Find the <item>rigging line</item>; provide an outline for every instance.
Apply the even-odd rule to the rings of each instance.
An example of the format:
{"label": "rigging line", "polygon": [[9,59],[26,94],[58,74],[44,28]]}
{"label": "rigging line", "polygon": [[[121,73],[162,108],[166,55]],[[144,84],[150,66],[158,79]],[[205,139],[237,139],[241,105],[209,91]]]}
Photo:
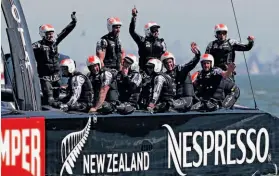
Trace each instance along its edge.
{"label": "rigging line", "polygon": [[[243,54],[245,62],[246,68],[248,75],[250,86],[252,92],[254,103],[255,109],[258,109],[255,97],[253,88],[251,80],[249,71],[247,63],[246,58],[244,51],[243,50]],[[242,42],[239,28],[238,23],[238,21],[236,15],[234,6],[233,1],[234,0],[231,0],[231,3],[232,7],[235,20],[237,29],[238,30],[238,34],[240,39],[240,42]]]}

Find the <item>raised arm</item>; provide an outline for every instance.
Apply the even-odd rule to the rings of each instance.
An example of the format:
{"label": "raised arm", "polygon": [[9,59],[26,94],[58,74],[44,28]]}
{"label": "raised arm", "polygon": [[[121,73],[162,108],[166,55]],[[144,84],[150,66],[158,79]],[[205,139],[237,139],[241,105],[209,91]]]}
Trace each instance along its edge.
{"label": "raised arm", "polygon": [[245,44],[233,39],[230,39],[229,41],[231,45],[235,51],[247,51],[251,50],[254,44],[254,37],[252,36],[250,36],[246,39],[248,40],[248,44]]}
{"label": "raised arm", "polygon": [[136,23],[137,13],[137,9],[135,8],[133,9],[132,10],[132,17],[131,22],[129,28],[129,32],[134,41],[138,44],[136,45],[140,45],[143,40],[144,37],[140,35],[135,32]]}
{"label": "raised arm", "polygon": [[72,21],[59,33],[57,37],[56,42],[55,44],[58,45],[64,38],[65,40],[65,37],[69,35],[74,28],[75,28],[77,21],[75,14],[77,12],[73,12],[71,15]]}

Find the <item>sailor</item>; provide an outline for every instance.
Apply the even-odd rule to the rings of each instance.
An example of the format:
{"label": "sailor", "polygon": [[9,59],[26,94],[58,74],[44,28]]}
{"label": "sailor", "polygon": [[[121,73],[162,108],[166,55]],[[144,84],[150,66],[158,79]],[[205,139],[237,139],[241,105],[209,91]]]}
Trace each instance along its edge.
{"label": "sailor", "polygon": [[58,46],[63,39],[75,28],[77,21],[75,14],[75,11],[71,15],[72,21],[56,37],[54,28],[52,25],[48,24],[41,25],[39,28],[39,33],[42,38],[43,39],[32,44],[36,61],[37,63],[37,68],[40,80],[43,97],[43,104],[50,104],[54,102],[54,99],[58,98],[59,94],[60,82],[59,83],[60,78],[59,71],[60,70],[59,65],[59,59]]}
{"label": "sailor", "polygon": [[251,50],[254,44],[254,37],[252,36],[248,36],[248,44],[244,44],[234,39],[227,39],[228,28],[226,25],[222,24],[216,24],[214,32],[217,39],[209,43],[206,49],[205,53],[207,54],[211,54],[214,58],[215,67],[218,67],[224,70],[227,70],[227,64],[233,62],[234,64],[235,58],[235,51],[247,51]]}
{"label": "sailor", "polygon": [[89,72],[87,76],[88,76],[92,84],[94,94],[93,105],[90,110],[90,112],[111,113],[115,111],[117,103],[118,103],[119,95],[117,88],[116,77],[117,74],[117,70],[105,68],[102,67],[101,61],[99,57],[97,56],[89,56],[87,60],[87,66],[90,72]]}
{"label": "sailor", "polygon": [[56,107],[60,107],[61,110],[65,111],[72,110],[77,111],[88,112],[89,109],[92,105],[93,96],[93,92],[92,85],[88,77],[83,74],[80,72],[76,71],[76,67],[75,62],[71,59],[65,59],[60,62],[60,66],[63,78],[64,77],[68,77],[68,85],[66,91],[66,97],[63,98],[61,102],[55,102],[54,105]]}
{"label": "sailor", "polygon": [[214,68],[214,59],[212,55],[208,54],[204,54],[201,59],[201,63],[202,69],[197,76],[196,80],[194,81],[194,85],[196,92],[196,94],[200,101],[196,103],[192,106],[192,110],[213,111],[223,107],[224,108],[232,108],[235,103],[240,95],[240,90],[237,85],[233,82],[231,78],[229,78],[233,72],[235,68],[234,63],[229,63],[226,71],[221,70],[223,69],[218,68]]}
{"label": "sailor", "polygon": [[158,59],[153,58],[149,60],[146,65],[146,73],[150,76],[151,82],[150,87],[144,87],[144,89],[152,90],[149,99],[147,110],[152,113],[155,112],[165,112],[169,110],[172,105],[172,102],[175,94],[174,85],[172,78],[168,75],[162,72],[162,62]]}
{"label": "sailor", "polygon": [[142,36],[135,32],[136,21],[137,13],[138,13],[136,8],[132,9],[132,17],[129,29],[129,32],[131,36],[138,46],[138,53],[140,57],[139,60],[140,70],[145,70],[144,68],[149,58],[155,58],[160,59],[161,55],[166,51],[166,45],[163,38],[159,38],[159,31],[160,25],[154,22],[150,22],[145,25],[144,27],[145,37]]}
{"label": "sailor", "polygon": [[117,79],[117,85],[119,93],[119,100],[121,103],[117,108],[118,113],[123,114],[129,114],[133,112],[137,109],[137,105],[139,98],[139,97],[141,90],[142,77],[140,73],[139,72],[138,58],[134,55],[133,54],[129,54],[124,58],[122,70],[118,72],[116,79]]}
{"label": "sailor", "polygon": [[195,57],[189,62],[184,65],[175,65],[175,58],[173,54],[167,51],[162,55],[161,59],[163,63],[163,64],[167,71],[165,73],[169,75],[174,81],[174,85],[176,93],[174,98],[173,107],[175,110],[182,111],[189,111],[193,103],[194,91],[194,90],[190,74],[190,71],[195,68],[199,61],[201,54],[195,42],[191,43],[191,50],[195,55]]}
{"label": "sailor", "polygon": [[109,33],[103,36],[100,41],[97,42],[96,49],[97,56],[100,58],[102,66],[107,67],[105,68],[115,69],[119,71],[121,68],[122,60],[125,55],[121,42],[119,38],[120,30],[122,23],[118,17],[112,17],[107,19],[107,28]]}

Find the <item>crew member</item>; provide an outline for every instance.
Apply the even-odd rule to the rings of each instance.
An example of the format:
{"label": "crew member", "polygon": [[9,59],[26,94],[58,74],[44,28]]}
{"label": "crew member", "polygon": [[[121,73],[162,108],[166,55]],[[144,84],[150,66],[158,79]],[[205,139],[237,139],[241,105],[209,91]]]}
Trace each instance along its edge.
{"label": "crew member", "polygon": [[214,68],[214,59],[212,55],[208,54],[204,54],[201,59],[201,63],[202,69],[199,73],[194,83],[195,88],[197,97],[199,98],[199,102],[198,102],[192,106],[192,110],[212,111],[216,110],[220,108],[232,108],[235,103],[240,95],[240,90],[236,84],[229,78],[233,72],[235,68],[234,63],[228,64],[227,71],[223,71],[222,69],[218,68]]}
{"label": "crew member", "polygon": [[254,44],[254,37],[252,36],[248,36],[248,44],[244,44],[234,39],[227,39],[228,28],[226,25],[222,24],[217,24],[214,31],[216,39],[208,44],[207,48],[205,53],[210,54],[214,57],[215,68],[216,67],[218,67],[224,70],[227,70],[227,64],[233,62],[234,64],[235,58],[235,51],[247,51],[251,50]]}
{"label": "crew member", "polygon": [[57,106],[59,107],[64,111],[72,110],[86,112],[92,107],[93,93],[92,85],[88,77],[83,74],[80,72],[76,71],[76,67],[75,62],[71,59],[65,59],[60,62],[60,66],[62,71],[62,76],[64,77],[68,77],[68,85],[66,91],[66,97],[63,98],[61,102],[56,102],[54,103],[57,108]]}
{"label": "crew member", "polygon": [[55,31],[53,26],[49,24],[45,24],[39,27],[39,33],[42,38],[43,39],[32,44],[36,61],[37,63],[37,68],[40,80],[43,97],[43,104],[47,104],[51,105],[59,96],[60,90],[59,91],[60,86],[59,63],[59,59],[58,46],[63,39],[75,28],[77,21],[75,14],[75,11],[71,15],[72,20],[69,25],[64,28],[61,33],[59,33],[56,38]]}
{"label": "crew member", "polygon": [[144,27],[145,37],[142,36],[135,32],[136,21],[137,13],[138,13],[136,8],[132,9],[132,18],[129,29],[129,32],[131,36],[136,43],[138,47],[138,53],[140,57],[139,60],[140,70],[144,70],[145,65],[149,59],[150,58],[155,58],[160,59],[161,55],[166,51],[166,45],[163,38],[159,38],[159,31],[160,25],[154,22],[150,22],[145,25]]}
{"label": "crew member", "polygon": [[165,52],[162,56],[161,59],[167,71],[165,73],[169,75],[174,81],[174,85],[176,92],[176,94],[174,98],[173,107],[175,110],[182,111],[188,111],[191,107],[193,103],[194,91],[193,85],[191,80],[190,71],[195,68],[195,67],[198,63],[201,55],[196,43],[192,43],[191,46],[191,50],[195,55],[195,57],[189,62],[182,66],[180,65],[175,65],[175,58],[173,54],[169,52]]}
{"label": "crew member", "polygon": [[[164,112],[169,110],[172,105],[172,102],[175,95],[175,89],[173,85],[174,84],[172,78],[168,75],[162,72],[162,62],[158,59],[151,59],[147,62],[146,67],[146,73],[150,76],[151,80],[151,86],[152,92],[151,90],[150,100],[147,107],[148,111],[152,113],[155,112]],[[145,87],[145,89],[150,89],[150,87]]]}
{"label": "crew member", "polygon": [[89,56],[87,60],[87,65],[90,72],[87,76],[88,76],[92,84],[94,94],[93,105],[90,110],[90,112],[110,113],[114,112],[116,108],[116,106],[119,101],[118,102],[119,94],[117,88],[116,78],[117,72],[115,69],[111,69],[103,68],[102,67],[101,61],[98,56]]}
{"label": "crew member", "polygon": [[122,23],[119,18],[115,17],[112,17],[107,19],[107,28],[109,33],[103,36],[100,41],[97,42],[96,51],[98,57],[100,58],[102,66],[107,67],[105,68],[116,69],[118,72],[121,68],[121,66],[123,59],[125,55],[121,42],[119,38],[120,31],[122,24]]}
{"label": "crew member", "polygon": [[137,105],[139,98],[139,97],[141,90],[142,77],[139,71],[138,59],[135,55],[129,54],[124,58],[124,60],[122,70],[118,73],[117,78],[117,85],[119,93],[119,101],[122,103],[118,106],[117,107],[117,111],[121,114],[129,114],[133,112],[137,109]]}

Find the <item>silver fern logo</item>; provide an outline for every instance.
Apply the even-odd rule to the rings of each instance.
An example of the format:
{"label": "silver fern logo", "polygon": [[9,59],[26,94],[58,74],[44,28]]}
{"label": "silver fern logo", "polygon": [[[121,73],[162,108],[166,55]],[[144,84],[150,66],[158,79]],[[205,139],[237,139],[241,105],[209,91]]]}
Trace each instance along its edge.
{"label": "silver fern logo", "polygon": [[[69,134],[62,140],[61,147],[61,156],[62,162],[63,164],[60,172],[60,176],[62,176],[65,170],[66,170],[67,173],[71,175],[73,174],[72,168],[76,167],[75,166],[76,159],[77,159],[85,144],[89,135],[91,124],[92,119],[90,115],[88,121],[88,122],[83,130],[77,132],[73,132]],[[97,122],[95,122],[97,118],[94,114],[93,120],[95,124]]]}

